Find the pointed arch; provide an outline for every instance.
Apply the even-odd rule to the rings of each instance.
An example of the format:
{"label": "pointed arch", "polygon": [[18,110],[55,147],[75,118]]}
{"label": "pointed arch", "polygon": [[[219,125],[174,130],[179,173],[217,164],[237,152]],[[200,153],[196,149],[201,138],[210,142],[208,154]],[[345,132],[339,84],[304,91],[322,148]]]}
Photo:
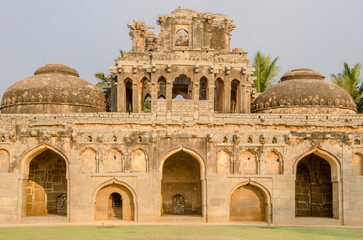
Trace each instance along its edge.
{"label": "pointed arch", "polygon": [[[144,77],[140,80],[138,92],[139,98],[139,106],[140,112],[150,112],[151,110],[151,95],[150,84],[150,80],[146,77]],[[145,106],[147,97],[149,97],[147,106]]]}
{"label": "pointed arch", "polygon": [[5,173],[10,172],[10,156],[9,152],[5,149],[1,148],[3,149],[0,149],[0,173]]}
{"label": "pointed arch", "polygon": [[265,187],[261,184],[255,181],[249,179],[247,180],[239,183],[232,188],[229,193],[228,198],[228,219],[231,219],[231,207],[232,197],[235,192],[242,187],[247,186],[252,186],[259,190],[263,195],[264,199],[264,203],[265,221],[269,223],[270,223],[272,218],[271,213],[271,208],[272,204],[271,200],[272,200],[270,191]]}
{"label": "pointed arch", "polygon": [[97,160],[98,158],[98,152],[94,149],[91,147],[87,147],[81,151],[80,158],[81,163],[80,166],[80,172],[83,173],[96,173],[98,169],[97,170],[98,166]]}
{"label": "pointed arch", "polygon": [[26,176],[29,172],[29,165],[32,159],[36,156],[43,152],[44,152],[49,149],[50,150],[56,153],[62,157],[65,161],[67,166],[67,179],[68,177],[68,168],[70,163],[67,157],[63,152],[56,148],[50,145],[46,144],[42,144],[42,145],[36,147],[24,154],[20,161],[20,165],[19,172],[22,174],[26,174]]}
{"label": "pointed arch", "polygon": [[352,160],[351,164],[352,168],[352,174],[355,176],[359,176],[363,175],[363,154],[359,152],[354,152],[354,154],[352,156]]}
{"label": "pointed arch", "polygon": [[185,74],[181,74],[174,80],[173,84],[172,93],[172,99],[174,99],[179,95],[183,96],[184,99],[192,99],[192,82],[190,78]]}
{"label": "pointed arch", "polygon": [[273,174],[279,175],[277,174],[282,174],[283,170],[283,163],[282,156],[278,150],[274,149],[270,151],[269,152],[266,156],[266,164],[267,174]]}
{"label": "pointed arch", "polygon": [[133,151],[131,155],[131,172],[147,172],[148,170],[148,156],[147,152],[144,149],[138,148],[134,150]]}
{"label": "pointed arch", "polygon": [[158,79],[158,83],[157,88],[158,86],[157,93],[157,98],[160,99],[166,99],[166,78],[164,76],[160,76]]}
{"label": "pointed arch", "polygon": [[34,215],[41,215],[45,216],[47,214],[68,215],[68,208],[69,200],[67,200],[68,192],[69,160],[61,151],[54,147],[46,144],[43,144],[29,151],[21,158],[19,170],[22,181],[19,182],[19,186],[22,190],[22,197],[20,201],[21,208],[19,208],[19,214],[23,217]]}
{"label": "pointed arch", "polygon": [[124,201],[126,199],[124,194],[130,193],[129,194],[131,197],[128,198],[130,206],[131,211],[127,211],[132,215],[130,215],[131,219],[126,219],[128,220],[132,220],[137,222],[138,215],[137,198],[136,192],[134,190],[130,185],[125,182],[115,179],[111,179],[104,182],[97,187],[96,188],[93,192],[91,196],[92,202],[94,206],[92,209],[92,216],[94,216],[94,220],[97,220],[97,197],[101,190],[106,188],[108,187],[112,188],[117,188],[119,186],[127,191],[122,192],[116,191],[118,190],[111,189],[110,193],[111,192],[117,192],[122,196]]}
{"label": "pointed arch", "polygon": [[230,102],[231,106],[230,107],[230,112],[233,113],[239,113],[240,111],[241,100],[240,87],[240,81],[236,79],[233,79],[231,83]]}
{"label": "pointed arch", "polygon": [[205,178],[205,163],[202,157],[198,153],[193,150],[190,149],[183,146],[178,147],[170,151],[166,154],[163,157],[160,162],[159,170],[160,172],[161,173],[163,169],[163,166],[166,160],[171,156],[176,153],[180,151],[183,151],[189,154],[195,158],[199,163],[200,167],[200,176],[201,180],[204,180]]}
{"label": "pointed arch", "polygon": [[305,152],[294,159],[293,164],[293,173],[296,177],[296,174],[297,166],[300,160],[307,156],[311,154],[314,154],[326,160],[330,165],[332,170],[331,175],[332,181],[338,181],[340,178],[340,172],[341,166],[340,162],[334,155],[329,152],[318,147],[315,147]]}
{"label": "pointed arch", "polygon": [[245,151],[240,154],[239,159],[239,166],[238,170],[240,174],[257,174],[258,172],[258,164],[259,160],[258,159],[258,155],[254,150],[250,149],[246,149]]}
{"label": "pointed arch", "polygon": [[116,173],[123,172],[124,166],[124,157],[123,152],[114,147],[108,150],[105,155],[106,164],[105,169],[107,173]]}
{"label": "pointed arch", "polygon": [[204,76],[202,77],[201,77],[199,85],[199,100],[208,100],[208,89],[209,91],[208,83],[208,79]]}
{"label": "pointed arch", "polygon": [[216,164],[217,173],[231,173],[232,157],[233,156],[231,152],[226,149],[223,149],[217,153],[217,162],[216,160],[217,166]]}
{"label": "pointed arch", "polygon": [[124,94],[123,92],[124,100],[123,102],[124,106],[125,112],[133,112],[133,81],[131,78],[127,78],[123,81],[124,87]]}
{"label": "pointed arch", "polygon": [[[323,190],[330,194],[332,209],[329,209],[329,213],[333,218],[338,219],[342,216],[342,211],[343,207],[342,204],[340,190],[341,192],[341,181],[340,176],[341,166],[340,162],[334,155],[329,152],[318,147],[315,147],[303,153],[294,159],[293,164],[293,174],[295,179],[295,183],[298,184],[298,180],[297,176],[298,172],[298,166],[301,161],[307,159],[310,155],[314,155],[323,161],[312,161],[312,163],[321,163],[317,167],[316,164],[313,164],[312,168],[315,169],[318,167],[322,167],[324,162],[328,163],[330,167],[328,170],[324,168],[327,173],[321,176],[330,176],[329,183],[331,188],[329,191]],[[295,207],[296,213],[298,209],[296,205],[297,205],[297,199],[296,195],[299,194],[297,186],[295,186],[295,199],[296,203]],[[309,175],[315,178],[318,176],[313,175]]]}

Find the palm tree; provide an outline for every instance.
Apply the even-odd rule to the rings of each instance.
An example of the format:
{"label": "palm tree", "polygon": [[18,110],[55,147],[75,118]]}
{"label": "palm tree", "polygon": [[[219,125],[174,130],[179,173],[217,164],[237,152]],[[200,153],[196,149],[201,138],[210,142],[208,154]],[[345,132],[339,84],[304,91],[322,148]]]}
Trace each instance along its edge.
{"label": "palm tree", "polygon": [[118,58],[114,59],[115,63],[119,60],[123,58],[126,52],[120,49],[119,52],[120,52],[120,56]]}
{"label": "palm tree", "polygon": [[277,56],[274,60],[270,55],[266,56],[260,51],[257,51],[253,61],[253,66],[255,69],[254,75],[252,75],[257,77],[257,80],[254,82],[253,87],[256,88],[257,92],[262,92],[275,83],[275,77],[279,74],[281,67],[276,65],[278,58]]}
{"label": "palm tree", "polygon": [[[110,83],[110,79],[104,74],[106,73],[99,72],[97,73],[95,73],[95,77],[98,78],[99,81],[96,83],[96,87],[101,89],[102,88],[107,87]],[[117,61],[123,58],[126,52],[120,49],[119,52],[120,52],[120,56],[119,57],[114,59],[115,63],[115,65]]]}
{"label": "palm tree", "polygon": [[339,86],[343,88],[351,95],[355,102],[356,103],[358,112],[363,112],[363,88],[362,81],[360,77],[360,71],[362,67],[363,66],[359,63],[355,64],[354,68],[350,68],[348,64],[344,61],[344,68],[342,73],[335,74],[331,74],[331,81]]}
{"label": "palm tree", "polygon": [[96,87],[100,89],[105,87],[108,86],[109,82],[109,78],[104,74],[106,73],[99,72],[97,73],[95,73],[95,77],[99,79],[100,80],[96,83]]}

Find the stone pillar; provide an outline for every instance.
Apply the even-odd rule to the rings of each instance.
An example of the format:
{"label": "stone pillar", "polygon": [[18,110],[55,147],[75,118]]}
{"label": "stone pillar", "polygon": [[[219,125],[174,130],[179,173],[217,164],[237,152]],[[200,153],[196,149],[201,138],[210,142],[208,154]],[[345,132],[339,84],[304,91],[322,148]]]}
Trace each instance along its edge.
{"label": "stone pillar", "polygon": [[207,213],[208,212],[207,209],[207,183],[205,178],[203,179],[201,179],[202,195],[202,214],[204,222],[208,222]]}
{"label": "stone pillar", "polygon": [[140,100],[139,100],[140,98],[139,89],[138,85],[139,86],[138,80],[137,82],[136,80],[133,82],[132,89],[133,94],[132,99],[132,105],[133,111],[131,112],[136,113],[140,112],[139,111]]}
{"label": "stone pillar", "polygon": [[243,113],[247,113],[247,109],[246,104],[247,100],[246,89],[246,85],[243,81],[241,84],[240,90],[241,88],[241,112]]}
{"label": "stone pillar", "polygon": [[231,111],[231,82],[229,77],[227,76],[225,76],[224,85],[225,85],[224,88],[224,107],[223,112],[226,113],[230,113]]}
{"label": "stone pillar", "polygon": [[119,72],[118,76],[117,89],[117,111],[120,112],[125,112],[125,100],[124,102],[125,96],[125,92],[123,79],[121,79],[121,75]]}
{"label": "stone pillar", "polygon": [[251,113],[251,85],[247,85],[246,88],[246,95],[245,93],[246,99],[246,112],[244,113]]}

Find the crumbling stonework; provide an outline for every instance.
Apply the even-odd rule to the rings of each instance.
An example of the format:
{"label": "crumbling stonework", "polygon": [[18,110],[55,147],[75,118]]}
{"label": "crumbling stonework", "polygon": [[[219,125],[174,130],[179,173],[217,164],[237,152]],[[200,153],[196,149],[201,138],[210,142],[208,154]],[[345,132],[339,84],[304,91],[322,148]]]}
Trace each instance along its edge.
{"label": "crumbling stonework", "polygon": [[[283,83],[257,97],[251,85],[254,80],[246,52],[240,49],[230,50],[230,37],[234,26],[231,19],[222,14],[200,13],[185,9],[177,9],[170,14],[159,16],[160,34],[145,32],[152,27],[139,20],[129,25],[133,44],[132,51],[110,68],[112,80],[108,97],[110,112],[105,112],[105,101],[101,92],[88,84],[77,83],[81,89],[87,89],[84,94],[71,96],[73,91],[59,91],[48,84],[49,101],[43,102],[28,96],[24,87],[33,81],[15,85],[3,98],[0,119],[0,223],[33,223],[45,221],[82,222],[111,220],[118,221],[155,222],[190,215],[195,219],[206,222],[263,221],[276,224],[295,224],[305,217],[321,217],[322,222],[327,219],[335,224],[363,225],[363,117],[357,114],[348,96],[341,89],[333,88],[335,93],[340,94],[339,101],[332,101],[329,95],[321,74],[305,69],[286,74]],[[40,83],[63,78],[78,80],[78,73],[66,66],[53,65],[38,70]],[[303,82],[312,82],[320,88],[316,97],[304,96]],[[29,92],[40,93],[35,85]],[[65,103],[59,104],[64,95]],[[299,88],[293,89],[294,81]],[[21,97],[11,93],[22,93]]]}

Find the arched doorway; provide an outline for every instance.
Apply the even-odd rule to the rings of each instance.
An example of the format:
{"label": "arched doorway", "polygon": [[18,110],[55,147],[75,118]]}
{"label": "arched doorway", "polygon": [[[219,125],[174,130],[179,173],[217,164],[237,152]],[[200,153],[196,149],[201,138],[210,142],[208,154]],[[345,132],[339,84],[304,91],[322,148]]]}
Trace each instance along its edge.
{"label": "arched doorway", "polygon": [[262,190],[256,186],[249,184],[241,186],[234,191],[231,196],[230,205],[230,221],[268,221],[268,215],[267,198]]}
{"label": "arched doorway", "polygon": [[224,83],[222,79],[220,78],[219,78],[215,81],[214,98],[214,111],[219,112],[223,112],[224,110]]}
{"label": "arched doorway", "polygon": [[129,189],[119,184],[111,184],[101,188],[96,194],[95,211],[95,220],[134,220],[134,207],[133,196]]}
{"label": "arched doorway", "polygon": [[125,112],[133,112],[133,90],[132,86],[133,84],[131,79],[127,78],[124,82],[124,96]]}
{"label": "arched doorway", "polygon": [[122,219],[122,197],[119,193],[115,192],[113,193],[111,193],[109,197],[109,206],[108,218],[111,219]]}
{"label": "arched doorway", "polygon": [[331,167],[328,161],[321,157],[313,153],[312,153],[302,158],[298,163],[296,170],[295,193],[295,213],[297,217],[326,217],[333,218],[333,186],[331,178],[332,174]]}
{"label": "arched doorway", "polygon": [[26,181],[26,197],[24,202],[25,216],[31,216],[62,215],[67,216],[67,165],[65,159],[57,153],[49,149],[43,151],[31,159],[29,164],[28,173],[28,178]]}
{"label": "arched doorway", "polygon": [[[190,79],[190,78],[183,74],[180,75],[180,76],[175,79],[173,83],[172,94],[172,99],[192,99],[192,83]],[[182,98],[179,97],[182,96]],[[176,97],[179,96],[178,98]]]}
{"label": "arched doorway", "polygon": [[162,202],[162,208],[161,213],[165,215],[202,215],[202,190],[200,172],[200,165],[197,159],[188,153],[182,150],[173,154],[166,159],[163,165],[162,172],[161,190]]}

